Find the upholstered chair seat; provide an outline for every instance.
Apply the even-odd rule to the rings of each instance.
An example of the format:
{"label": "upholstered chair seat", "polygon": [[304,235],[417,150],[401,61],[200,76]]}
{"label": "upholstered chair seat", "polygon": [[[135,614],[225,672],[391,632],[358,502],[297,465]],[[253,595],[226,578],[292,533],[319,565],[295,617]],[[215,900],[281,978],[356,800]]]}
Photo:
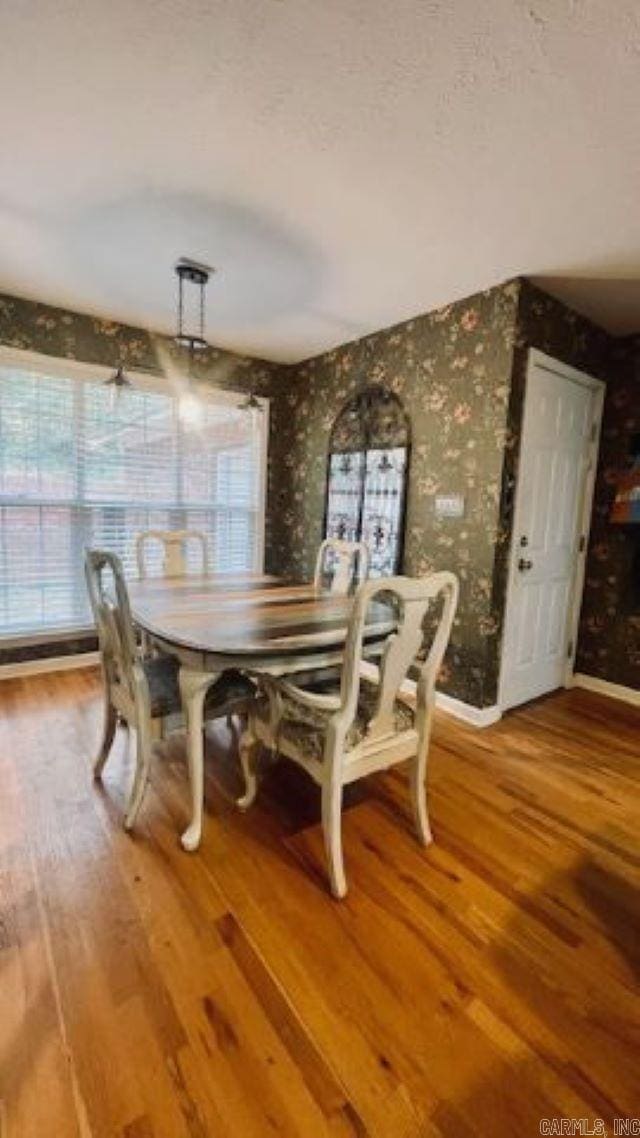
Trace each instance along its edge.
{"label": "upholstered chair seat", "polygon": [[[296,700],[283,693],[281,699],[277,736],[277,748],[286,755],[289,744],[309,758],[318,761],[323,761],[327,731],[332,713],[323,709],[302,705]],[[358,695],[358,701],[353,721],[346,734],[344,748],[346,752],[352,750],[365,740],[369,724],[375,715],[379,690],[376,682],[363,678]],[[393,705],[393,727],[395,733],[411,731],[415,726],[415,703],[398,693]],[[270,721],[271,705],[267,698],[261,697],[254,706],[254,713],[265,725]],[[321,684],[307,689],[319,694],[339,696],[340,684]]]}
{"label": "upholstered chair seat", "polygon": [[178,682],[178,664],[175,658],[167,656],[147,657],[142,660],[142,668],[148,683],[150,712],[153,718],[164,718],[181,711],[181,703]]}
{"label": "upholstered chair seat", "polygon": [[[181,712],[182,706],[178,680],[179,666],[178,661],[173,657],[164,655],[142,659],[142,667],[148,683],[151,717],[162,718]],[[210,720],[233,712],[235,704],[244,704],[255,696],[255,685],[246,677],[236,670],[230,670],[223,673],[216,682],[212,684],[207,693],[204,710],[204,717]]]}
{"label": "upholstered chair seat", "polygon": [[256,694],[256,685],[247,677],[237,670],[231,669],[222,674],[209,688],[205,699],[204,712],[205,718],[217,718],[229,714],[233,714],[236,705],[241,706],[246,705],[247,701],[252,701]]}

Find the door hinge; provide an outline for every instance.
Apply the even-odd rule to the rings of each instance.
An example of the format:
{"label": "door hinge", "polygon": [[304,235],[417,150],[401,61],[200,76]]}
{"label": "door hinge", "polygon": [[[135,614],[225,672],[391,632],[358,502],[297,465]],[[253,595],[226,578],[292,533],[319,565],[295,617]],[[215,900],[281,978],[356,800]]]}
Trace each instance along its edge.
{"label": "door hinge", "polygon": [[579,544],[579,552],[581,553],[585,551],[586,545],[586,535],[580,535]]}
{"label": "door hinge", "polygon": [[567,652],[567,657],[570,658],[573,656],[574,647],[574,643],[573,640],[570,640],[568,645]]}
{"label": "door hinge", "polygon": [[591,440],[593,443],[596,439],[598,430],[598,420],[593,420],[591,427]]}

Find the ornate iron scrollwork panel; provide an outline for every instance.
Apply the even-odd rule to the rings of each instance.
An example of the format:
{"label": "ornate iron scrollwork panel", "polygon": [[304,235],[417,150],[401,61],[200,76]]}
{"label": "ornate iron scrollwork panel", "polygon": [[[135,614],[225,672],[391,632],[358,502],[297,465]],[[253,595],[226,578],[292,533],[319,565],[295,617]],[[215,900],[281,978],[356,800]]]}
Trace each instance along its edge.
{"label": "ornate iron scrollwork panel", "polygon": [[410,442],[409,426],[403,407],[396,395],[377,384],[361,389],[343,408],[334,424],[330,438],[324,535],[350,541],[365,540],[370,552],[370,576],[389,576],[401,571],[403,535]]}

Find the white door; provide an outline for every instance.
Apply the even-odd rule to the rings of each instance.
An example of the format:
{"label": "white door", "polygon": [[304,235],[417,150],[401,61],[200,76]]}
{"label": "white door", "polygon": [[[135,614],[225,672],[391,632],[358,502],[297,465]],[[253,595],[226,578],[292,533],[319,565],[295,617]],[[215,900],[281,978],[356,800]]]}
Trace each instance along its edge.
{"label": "white door", "polygon": [[603,385],[534,352],[529,363],[514,520],[502,666],[500,703],[503,710],[554,690],[565,682],[575,648],[574,639],[591,502]]}

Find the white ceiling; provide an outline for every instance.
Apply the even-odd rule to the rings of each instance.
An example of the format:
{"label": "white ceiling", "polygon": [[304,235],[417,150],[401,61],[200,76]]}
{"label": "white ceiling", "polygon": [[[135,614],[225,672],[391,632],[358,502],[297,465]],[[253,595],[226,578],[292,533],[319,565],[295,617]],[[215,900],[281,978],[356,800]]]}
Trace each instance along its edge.
{"label": "white ceiling", "polygon": [[208,338],[224,346],[280,360],[296,360],[440,305],[517,274],[532,275],[615,332],[640,331],[640,130],[640,7],[637,0],[45,0],[3,0],[0,38],[0,289],[165,331],[173,329],[173,263],[182,254],[219,266],[208,297]]}

